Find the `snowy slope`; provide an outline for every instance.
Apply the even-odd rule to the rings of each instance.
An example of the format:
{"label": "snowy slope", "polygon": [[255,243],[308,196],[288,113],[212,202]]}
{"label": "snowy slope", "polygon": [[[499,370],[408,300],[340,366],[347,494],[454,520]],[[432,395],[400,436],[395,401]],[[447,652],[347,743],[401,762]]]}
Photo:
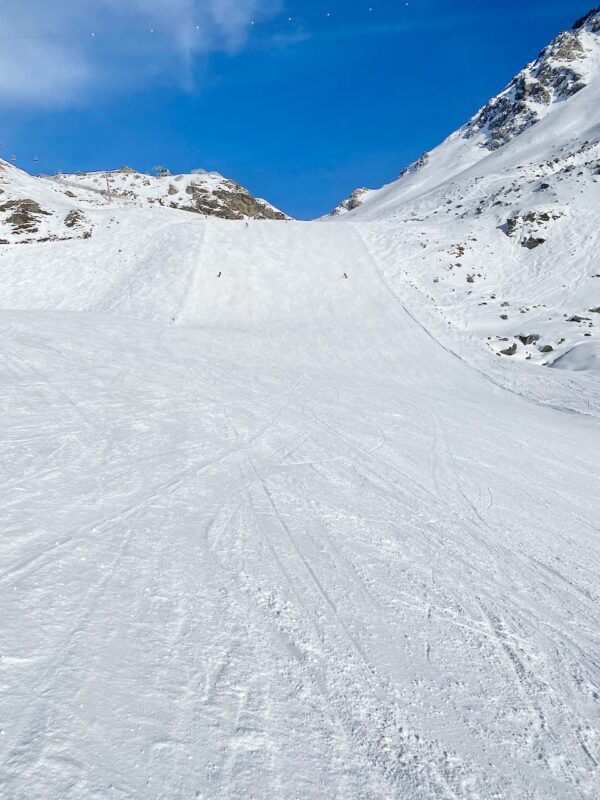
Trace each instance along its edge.
{"label": "snowy slope", "polygon": [[[217,220],[166,222],[148,242],[140,209],[101,239],[48,243],[11,251],[28,255],[12,273],[4,255],[2,306],[57,309],[1,312],[3,471],[0,488],[6,535],[1,542],[0,604],[4,620],[1,647],[3,725],[0,786],[10,798],[278,798],[594,798],[598,790],[598,586],[600,554],[597,532],[600,429],[597,417],[565,413],[560,407],[583,409],[582,395],[593,389],[591,411],[599,414],[597,387],[582,373],[523,369],[517,384],[514,362],[500,361],[484,376],[425,334],[384,278],[385,264],[365,240],[365,226],[256,222],[247,227]],[[541,394],[550,408],[519,396]]]}
{"label": "snowy slope", "polygon": [[450,337],[468,337],[494,352],[544,365],[578,347],[594,352],[600,318],[600,273],[597,212],[600,202],[600,10],[574,31],[561,33],[501,94],[444,143],[406,171],[398,181],[378,191],[365,192],[358,207],[341,218],[361,222],[392,223],[396,228],[394,253],[387,251],[389,280],[402,281],[417,291],[428,323],[449,328]]}
{"label": "snowy slope", "polygon": [[[0,797],[15,800],[293,800],[595,800],[600,794],[600,498],[600,400],[596,327],[563,319],[593,307],[594,266],[597,145],[588,129],[569,129],[567,107],[594,116],[596,92],[591,83],[498,149],[485,149],[479,164],[418,192],[416,173],[403,183],[368,197],[363,206],[331,224],[205,218],[146,201],[164,184],[151,184],[148,196],[106,199],[89,175],[73,188],[8,172],[0,200],[29,197],[48,211],[35,234],[8,233],[12,242],[36,236],[47,240],[0,248],[0,704]],[[496,335],[541,334],[512,357],[496,356]],[[61,226],[72,208],[84,212],[93,236],[65,239]],[[538,349],[564,332],[573,346],[542,355]],[[531,361],[558,357],[555,369],[531,368]],[[530,237],[548,240],[531,250],[520,244]],[[137,178],[122,183],[138,192]]]}
{"label": "snowy slope", "polygon": [[98,203],[98,198],[91,192],[82,192],[76,203],[74,196],[60,188],[33,177],[0,158],[0,245],[4,245],[81,238],[90,238],[92,226],[81,206]]}

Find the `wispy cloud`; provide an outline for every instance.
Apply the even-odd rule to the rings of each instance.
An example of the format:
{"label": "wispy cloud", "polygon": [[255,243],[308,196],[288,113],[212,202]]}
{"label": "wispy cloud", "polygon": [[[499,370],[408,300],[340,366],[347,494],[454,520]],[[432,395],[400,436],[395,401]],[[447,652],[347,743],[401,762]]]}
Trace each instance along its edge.
{"label": "wispy cloud", "polygon": [[[422,0],[417,4],[397,4],[375,9],[373,14],[365,15],[365,8],[352,7],[332,15],[330,19],[325,20],[321,14],[318,21],[314,20],[312,25],[308,25],[303,17],[294,18],[289,31],[273,33],[270,29],[257,42],[258,47],[302,44],[315,40],[338,41],[385,36],[404,36],[416,33],[423,34],[434,31],[478,28],[493,22],[498,12],[496,7],[481,6],[476,1],[467,3],[460,11],[448,7],[447,0]],[[533,5],[516,5],[503,9],[502,16],[504,22],[512,20],[516,23],[543,18],[564,17],[568,26],[575,18],[576,12],[565,14],[564,0],[535,0]]]}
{"label": "wispy cloud", "polygon": [[53,5],[50,14],[48,0],[5,0],[0,7],[0,105],[64,105],[88,101],[95,91],[113,91],[119,87],[140,85],[150,78],[159,76],[191,86],[194,62],[198,57],[215,51],[232,52],[243,46],[253,22],[268,19],[280,9],[280,0],[84,0],[63,0]]}

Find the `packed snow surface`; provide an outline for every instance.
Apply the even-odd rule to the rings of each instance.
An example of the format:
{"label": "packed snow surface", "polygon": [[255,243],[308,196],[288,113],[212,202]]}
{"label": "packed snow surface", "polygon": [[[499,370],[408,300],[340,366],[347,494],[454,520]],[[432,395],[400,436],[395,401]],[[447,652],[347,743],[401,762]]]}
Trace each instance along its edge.
{"label": "packed snow surface", "polygon": [[15,800],[214,798],[428,798],[594,798],[599,790],[599,583],[598,396],[593,374],[535,368],[489,354],[486,371],[470,359],[470,348],[451,350],[419,322],[421,312],[379,255],[383,243],[368,225],[201,221],[164,215],[146,236],[148,212],[133,210],[88,241],[52,242],[4,250],[1,304],[1,312],[2,460],[0,500],[4,521],[1,543],[0,796]]}

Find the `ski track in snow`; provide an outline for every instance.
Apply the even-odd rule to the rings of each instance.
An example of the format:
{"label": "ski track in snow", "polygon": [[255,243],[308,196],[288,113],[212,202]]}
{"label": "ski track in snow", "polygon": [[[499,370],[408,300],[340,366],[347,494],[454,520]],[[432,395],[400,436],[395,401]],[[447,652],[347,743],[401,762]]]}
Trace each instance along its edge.
{"label": "ski track in snow", "polygon": [[[0,541],[0,796],[16,800],[163,800],[167,798],[322,798],[388,800],[595,798],[600,792],[599,688],[600,670],[598,496],[600,430],[597,417],[570,413],[573,375],[552,373],[553,404],[541,405],[538,373],[514,386],[500,366],[485,372],[464,353],[450,351],[424,316],[411,308],[411,289],[396,279],[384,226],[280,223],[230,224],[210,220],[157,225],[152,242],[127,240],[133,228],[123,217],[122,231],[99,243],[94,258],[112,259],[113,271],[97,268],[69,295],[60,259],[90,242],[45,246],[48,286],[39,286],[30,310],[2,311],[0,351],[2,458],[0,481],[3,535]],[[21,257],[15,269],[28,286],[40,264]],[[5,292],[22,308],[17,282]]]}

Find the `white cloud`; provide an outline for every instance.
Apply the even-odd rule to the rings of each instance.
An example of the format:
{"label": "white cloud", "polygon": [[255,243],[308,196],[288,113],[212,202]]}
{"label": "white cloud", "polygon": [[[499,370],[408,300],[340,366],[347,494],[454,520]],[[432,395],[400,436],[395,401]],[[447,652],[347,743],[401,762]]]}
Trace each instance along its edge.
{"label": "white cloud", "polygon": [[199,56],[217,51],[232,52],[243,46],[253,21],[268,18],[280,8],[280,0],[84,0],[61,0],[50,8],[47,0],[5,0],[0,7],[0,105],[64,105],[88,101],[95,91],[111,91],[143,84],[158,77],[191,86],[194,60]]}

